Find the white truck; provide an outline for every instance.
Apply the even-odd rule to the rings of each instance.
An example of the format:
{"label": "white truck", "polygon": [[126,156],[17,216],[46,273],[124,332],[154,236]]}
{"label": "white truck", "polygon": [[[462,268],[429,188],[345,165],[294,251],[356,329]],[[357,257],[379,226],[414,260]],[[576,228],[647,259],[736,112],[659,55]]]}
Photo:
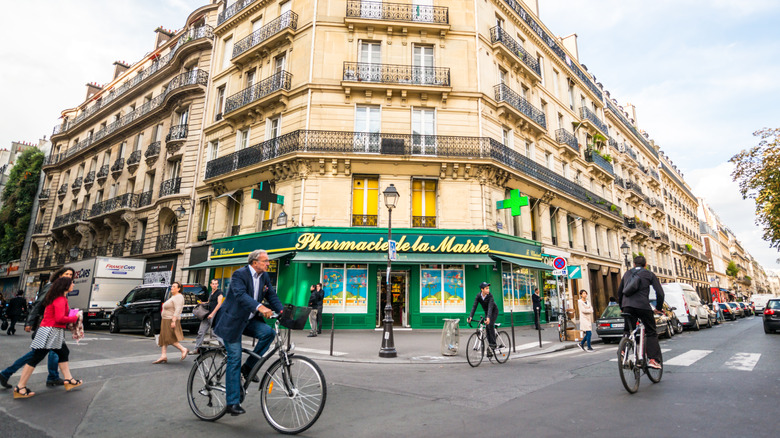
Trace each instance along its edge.
{"label": "white truck", "polygon": [[113,258],[108,257],[99,257],[68,264],[75,270],[74,281],[74,287],[67,297],[71,308],[78,308],[83,310],[85,327],[109,322],[112,313],[119,301],[123,299],[130,290],[143,283],[146,260],[142,259]]}
{"label": "white truck", "polygon": [[751,297],[751,303],[753,304],[755,313],[757,314],[762,314],[768,300],[772,298],[776,298],[776,296],[772,294],[753,294]]}

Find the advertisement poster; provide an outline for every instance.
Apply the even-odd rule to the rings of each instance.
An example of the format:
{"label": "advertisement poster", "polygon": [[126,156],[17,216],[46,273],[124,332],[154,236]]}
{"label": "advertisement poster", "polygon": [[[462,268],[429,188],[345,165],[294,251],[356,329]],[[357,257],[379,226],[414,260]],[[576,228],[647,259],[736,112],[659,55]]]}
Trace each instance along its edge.
{"label": "advertisement poster", "polygon": [[144,284],[151,284],[155,283],[169,285],[173,275],[173,261],[167,261],[165,262],[150,263],[146,265],[146,271],[144,274]]}
{"label": "advertisement poster", "polygon": [[331,313],[367,313],[368,265],[338,265],[330,264],[323,267],[322,281],[324,293],[323,311]]}
{"label": "advertisement poster", "polygon": [[441,292],[442,286],[442,273],[441,269],[421,269],[421,287],[420,292],[421,298],[420,309],[421,313],[441,312],[442,310]]}
{"label": "advertisement poster", "polygon": [[367,279],[368,271],[364,268],[352,268],[347,270],[347,274],[345,311],[348,313],[367,313],[367,293],[368,283]]}
{"label": "advertisement poster", "polygon": [[444,269],[444,299],[443,312],[465,312],[465,294],[464,271],[461,269]]}
{"label": "advertisement poster", "polygon": [[461,266],[444,269],[439,268],[433,269],[421,269],[421,297],[420,310],[424,313],[456,313],[465,312],[465,285],[464,272]]}
{"label": "advertisement poster", "polygon": [[532,301],[531,297],[535,284],[535,276],[531,270],[507,263],[502,263],[502,287],[503,303],[505,311],[532,311]]}
{"label": "advertisement poster", "polygon": [[322,281],[324,294],[323,307],[323,312],[334,313],[338,313],[342,311],[344,302],[344,268],[324,268],[323,271]]}

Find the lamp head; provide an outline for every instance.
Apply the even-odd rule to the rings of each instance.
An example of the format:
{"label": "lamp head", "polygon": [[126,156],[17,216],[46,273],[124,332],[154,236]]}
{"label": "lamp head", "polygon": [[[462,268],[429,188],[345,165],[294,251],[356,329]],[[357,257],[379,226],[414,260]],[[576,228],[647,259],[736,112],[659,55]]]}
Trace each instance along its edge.
{"label": "lamp head", "polygon": [[394,186],[394,184],[390,184],[383,192],[385,204],[388,209],[392,209],[396,207],[398,200],[400,196],[398,192]]}
{"label": "lamp head", "polygon": [[623,242],[623,243],[620,247],[622,253],[627,257],[630,250],[630,246],[625,242],[625,238]]}

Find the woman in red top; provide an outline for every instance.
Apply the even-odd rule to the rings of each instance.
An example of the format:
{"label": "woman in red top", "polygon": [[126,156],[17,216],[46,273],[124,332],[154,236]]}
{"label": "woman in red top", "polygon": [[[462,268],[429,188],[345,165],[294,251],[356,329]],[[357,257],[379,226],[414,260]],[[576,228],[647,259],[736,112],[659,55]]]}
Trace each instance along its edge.
{"label": "woman in red top", "polygon": [[66,277],[61,277],[53,283],[43,301],[44,311],[44,316],[39,328],[31,345],[34,352],[32,357],[23,368],[18,386],[14,388],[14,398],[27,398],[36,394],[28,389],[26,385],[36,365],[47,356],[50,350],[55,352],[59,358],[59,366],[64,378],[64,386],[68,391],[82,384],[81,380],[74,379],[70,373],[68,361],[69,350],[64,341],[66,324],[78,322],[79,317],[78,312],[71,312],[68,304],[67,295],[73,288],[73,279]]}

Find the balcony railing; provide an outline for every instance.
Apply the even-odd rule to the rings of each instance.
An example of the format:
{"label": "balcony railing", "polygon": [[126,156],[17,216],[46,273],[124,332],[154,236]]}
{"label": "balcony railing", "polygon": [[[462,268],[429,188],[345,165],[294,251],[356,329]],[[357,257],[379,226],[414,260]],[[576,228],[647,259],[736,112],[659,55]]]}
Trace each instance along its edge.
{"label": "balcony railing", "polygon": [[157,141],[150,144],[147,149],[144,153],[144,158],[149,158],[154,157],[159,155],[161,148],[161,141]]}
{"label": "balcony railing", "polygon": [[56,264],[58,265],[62,265],[66,263],[68,259],[68,254],[64,253],[60,253],[55,255],[56,259]]}
{"label": "balcony railing", "polygon": [[240,234],[240,225],[232,225],[230,231],[230,236],[236,236]]}
{"label": "balcony railing", "polygon": [[133,151],[130,155],[127,160],[127,166],[129,167],[139,165],[142,158],[142,152],[139,148],[138,150]]}
{"label": "balcony railing", "polygon": [[30,270],[35,269],[39,266],[38,265],[39,258],[37,257],[33,258],[30,258],[29,261],[27,268],[28,269]]}
{"label": "balcony railing", "polygon": [[352,214],[352,226],[377,226],[378,216],[376,215],[356,215]]}
{"label": "balcony railing", "polygon": [[170,63],[180,47],[191,41],[204,38],[213,39],[213,30],[211,26],[205,25],[200,27],[190,29],[180,37],[177,43],[168,54],[162,57],[155,59],[152,64],[130,79],[115,89],[103,94],[99,100],[94,104],[85,110],[74,119],[55,126],[52,135],[57,135],[66,132],[87,118],[93,115],[142,82]]}
{"label": "balcony railing", "polygon": [[88,172],[84,180],[84,185],[88,187],[92,186],[95,180],[96,174],[97,173],[93,170],[89,172]]}
{"label": "balcony railing", "polygon": [[179,193],[181,184],[181,177],[173,178],[162,182],[160,187],[159,196],[160,197],[171,195]]}
{"label": "balcony railing", "polygon": [[596,114],[592,111],[586,107],[580,107],[580,115],[582,119],[586,120],[590,123],[604,135],[608,137],[608,128],[606,124],[598,118]]}
{"label": "balcony railing", "polygon": [[285,71],[281,71],[268,78],[231,96],[226,100],[225,107],[225,114],[229,113],[280,90],[289,90],[291,86],[292,74]]}
{"label": "balcony railing", "polygon": [[137,208],[140,195],[129,193],[100,202],[94,204],[91,209],[89,216],[93,217],[112,212],[122,209]]}
{"label": "balcony railing", "polygon": [[49,198],[50,194],[50,189],[47,188],[40,191],[40,192],[38,195],[38,199],[40,200],[44,200]]}
{"label": "balcony railing", "polygon": [[541,77],[541,68],[539,62],[533,57],[515,40],[504,30],[500,26],[496,26],[490,29],[491,43],[501,43],[512,53],[516,56],[531,70]]}
{"label": "balcony railing", "polygon": [[494,87],[495,95],[495,100],[499,102],[505,102],[545,129],[546,129],[546,118],[544,113],[535,107],[522,96],[516,93],[505,84],[499,84]]}
{"label": "balcony railing", "polygon": [[654,179],[658,181],[660,181],[660,178],[658,172],[653,169],[650,169],[649,172],[650,172],[650,176]]}
{"label": "balcony railing", "polygon": [[108,164],[104,164],[100,169],[97,174],[97,179],[100,180],[104,180],[108,177],[109,173],[110,166]]}
{"label": "balcony railing", "polygon": [[576,137],[571,133],[565,129],[561,128],[555,131],[556,137],[556,141],[561,144],[565,144],[567,145],[579,153],[579,145]]}
{"label": "balcony railing", "polygon": [[622,187],[625,188],[625,182],[623,178],[619,176],[616,176],[614,181],[616,186]]}
{"label": "balcony railing", "polygon": [[162,251],[171,250],[176,248],[177,235],[174,233],[171,234],[161,235],[157,237],[155,248],[155,251]]}
{"label": "balcony railing", "polygon": [[357,18],[377,20],[398,21],[432,23],[445,25],[448,24],[448,8],[444,7],[426,6],[420,5],[393,3],[388,3],[376,1],[347,0],[346,17],[351,18]]}
{"label": "balcony railing", "polygon": [[148,190],[150,191],[143,192],[139,195],[138,206],[139,208],[147,206],[151,204],[152,200],[152,194],[153,194],[152,190]]}
{"label": "balcony railing", "polygon": [[641,197],[639,198],[644,198],[644,195],[640,186],[635,182],[630,181],[626,181],[626,188],[636,193]]}
{"label": "balcony railing", "polygon": [[52,256],[48,256],[44,257],[41,267],[48,267],[52,266]]}
{"label": "balcony railing", "polygon": [[372,83],[393,84],[450,87],[450,69],[441,67],[428,67],[408,65],[377,64],[373,63],[350,62],[344,62],[343,67],[343,81],[351,81]]}
{"label": "balcony railing", "polygon": [[279,33],[288,28],[296,31],[297,25],[298,15],[292,11],[288,11],[251,34],[245,38],[235,43],[232,52],[232,58],[235,58]]}
{"label": "balcony railing", "polygon": [[208,237],[208,231],[200,231],[197,236],[197,241],[206,241]]}
{"label": "balcony railing", "polygon": [[166,136],[166,142],[168,142],[187,139],[188,131],[188,124],[181,124],[179,125],[175,125],[170,127],[169,132]]}
{"label": "balcony railing", "polygon": [[55,217],[53,225],[53,228],[69,225],[76,222],[81,221],[86,219],[87,211],[86,209],[78,209],[66,214],[63,214]]}
{"label": "balcony railing", "polygon": [[71,189],[75,192],[79,191],[81,188],[83,184],[83,177],[77,177],[71,185]]}
{"label": "balcony railing", "polygon": [[33,234],[39,234],[43,233],[44,229],[44,223],[37,223],[36,225],[35,223],[33,230]]}
{"label": "balcony railing", "polygon": [[120,173],[122,172],[124,168],[125,160],[124,158],[118,158],[113,164],[110,169],[112,174]]}
{"label": "balcony railing", "polygon": [[68,183],[63,183],[58,190],[57,194],[60,196],[64,196],[67,193],[68,189]]}
{"label": "balcony railing", "polygon": [[124,252],[124,247],[125,247],[124,243],[112,243],[114,244],[109,244],[108,252],[114,257],[122,257]]}
{"label": "balcony railing", "polygon": [[269,219],[267,220],[263,220],[261,226],[261,231],[269,231],[272,229],[274,220],[273,219]]}
{"label": "balcony railing", "polygon": [[141,254],[143,253],[144,245],[144,240],[146,240],[142,238],[142,239],[133,240],[131,243],[130,251],[130,255],[136,255]]}
{"label": "balcony railing", "polygon": [[614,170],[612,164],[603,157],[596,151],[588,148],[585,152],[586,161],[591,162],[595,164],[609,174],[614,176]]}
{"label": "balcony railing", "polygon": [[436,216],[412,216],[412,227],[435,228],[436,226]]}
{"label": "balcony railing", "polygon": [[233,4],[227,7],[221,12],[218,15],[218,25],[222,24],[222,23],[231,18],[239,12],[247,7],[253,3],[258,0],[238,0]]}

